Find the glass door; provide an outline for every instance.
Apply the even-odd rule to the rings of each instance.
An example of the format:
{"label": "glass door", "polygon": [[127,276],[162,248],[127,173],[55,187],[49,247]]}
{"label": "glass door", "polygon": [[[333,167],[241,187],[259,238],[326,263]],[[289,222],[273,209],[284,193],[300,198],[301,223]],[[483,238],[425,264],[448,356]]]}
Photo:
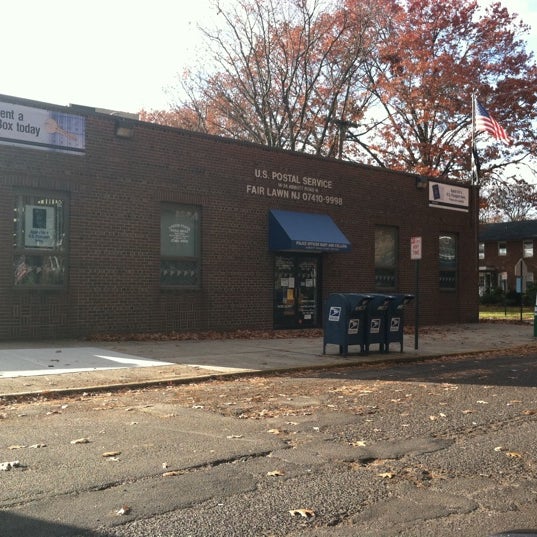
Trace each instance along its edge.
{"label": "glass door", "polygon": [[320,288],[320,256],[293,254],[275,256],[274,283],[274,328],[307,328],[319,326],[320,308],[319,292]]}

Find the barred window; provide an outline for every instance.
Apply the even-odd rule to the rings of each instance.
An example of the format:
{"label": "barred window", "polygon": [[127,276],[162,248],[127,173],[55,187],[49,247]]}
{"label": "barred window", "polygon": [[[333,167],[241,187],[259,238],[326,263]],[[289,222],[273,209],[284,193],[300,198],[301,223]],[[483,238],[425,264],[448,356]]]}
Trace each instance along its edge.
{"label": "barred window", "polygon": [[453,234],[441,234],[439,237],[439,285],[440,289],[449,290],[455,290],[457,285],[457,266],[458,262],[457,255],[457,237]]}
{"label": "barred window", "polygon": [[187,205],[163,204],[161,208],[161,252],[160,277],[161,287],[199,288],[201,284],[200,263],[200,231],[201,212],[199,207]]}
{"label": "barred window", "polygon": [[397,262],[398,228],[389,226],[376,226],[375,231],[375,287],[381,289],[395,289],[397,285]]}

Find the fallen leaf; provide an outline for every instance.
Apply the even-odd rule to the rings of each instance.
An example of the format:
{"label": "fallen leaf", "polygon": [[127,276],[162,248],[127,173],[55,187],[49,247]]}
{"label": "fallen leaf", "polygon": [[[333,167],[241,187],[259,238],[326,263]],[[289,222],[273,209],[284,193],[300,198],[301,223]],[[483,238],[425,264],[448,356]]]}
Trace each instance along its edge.
{"label": "fallen leaf", "polygon": [[479,400],[478,399],[477,404],[488,404],[488,402],[483,400]]}
{"label": "fallen leaf", "polygon": [[69,443],[74,444],[86,444],[90,442],[88,438],[80,438],[78,439],[73,440]]}
{"label": "fallen leaf", "polygon": [[12,445],[7,448],[10,450],[22,449],[28,447],[25,445]]}
{"label": "fallen leaf", "polygon": [[169,477],[181,475],[184,473],[181,471],[177,471],[177,470],[175,471],[168,471],[163,473],[162,476],[165,477]]}
{"label": "fallen leaf", "polygon": [[121,453],[121,451],[112,451],[108,452],[104,452],[102,455],[102,457],[115,457],[120,455]]}
{"label": "fallen leaf", "polygon": [[501,446],[498,446],[494,448],[494,451],[499,452],[508,450],[506,448]]}
{"label": "fallen leaf", "polygon": [[521,412],[524,415],[533,415],[537,413],[537,410],[536,410],[530,409],[532,410],[525,410]]}
{"label": "fallen leaf", "polygon": [[243,435],[230,435],[226,437],[228,438],[226,439],[238,439],[243,437]]}
{"label": "fallen leaf", "polygon": [[131,512],[131,508],[128,506],[125,505],[116,511],[116,513],[119,517],[120,516],[129,514]]}
{"label": "fallen leaf", "polygon": [[9,471],[13,468],[20,467],[20,461],[16,460],[18,461],[14,461],[4,462],[0,463],[0,471]]}
{"label": "fallen leaf", "polygon": [[270,429],[266,432],[277,435],[281,434],[281,431],[278,429]]}
{"label": "fallen leaf", "polygon": [[275,471],[271,471],[267,472],[267,476],[273,477],[282,476],[286,474],[283,471],[279,470],[273,470]]}
{"label": "fallen leaf", "polygon": [[518,452],[510,451],[509,451],[505,453],[508,457],[515,458],[522,458],[522,454]]}
{"label": "fallen leaf", "polygon": [[382,478],[391,479],[395,476],[395,474],[391,472],[383,472],[385,473],[381,473],[377,474],[377,476]]}
{"label": "fallen leaf", "polygon": [[48,446],[44,443],[37,443],[39,444],[30,445],[29,448],[36,449],[47,447]]}
{"label": "fallen leaf", "polygon": [[357,441],[350,443],[351,446],[360,447],[364,447],[366,446],[366,442],[362,440],[358,441]]}
{"label": "fallen leaf", "polygon": [[305,518],[311,518],[315,517],[315,513],[313,510],[307,509],[293,509],[295,510],[290,510],[289,513],[293,516],[299,515]]}

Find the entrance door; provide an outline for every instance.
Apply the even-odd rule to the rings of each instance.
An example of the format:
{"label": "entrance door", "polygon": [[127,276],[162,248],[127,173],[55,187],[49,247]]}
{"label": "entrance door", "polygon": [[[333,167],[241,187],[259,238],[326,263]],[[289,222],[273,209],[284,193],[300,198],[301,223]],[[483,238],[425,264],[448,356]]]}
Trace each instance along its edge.
{"label": "entrance door", "polygon": [[320,276],[320,256],[295,254],[276,255],[275,259],[274,282],[274,328],[310,328],[319,326],[320,310],[319,304]]}

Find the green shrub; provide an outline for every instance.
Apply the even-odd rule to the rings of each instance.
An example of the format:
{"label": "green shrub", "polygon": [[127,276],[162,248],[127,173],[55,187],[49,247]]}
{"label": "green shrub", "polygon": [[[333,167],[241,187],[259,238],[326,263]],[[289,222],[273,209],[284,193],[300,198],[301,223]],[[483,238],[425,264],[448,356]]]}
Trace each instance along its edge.
{"label": "green shrub", "polygon": [[483,305],[497,305],[504,304],[505,298],[504,291],[500,288],[491,288],[486,291],[480,298],[480,303]]}
{"label": "green shrub", "polygon": [[537,286],[534,282],[531,282],[527,284],[527,289],[525,294],[524,305],[529,306],[535,306],[536,302]]}

